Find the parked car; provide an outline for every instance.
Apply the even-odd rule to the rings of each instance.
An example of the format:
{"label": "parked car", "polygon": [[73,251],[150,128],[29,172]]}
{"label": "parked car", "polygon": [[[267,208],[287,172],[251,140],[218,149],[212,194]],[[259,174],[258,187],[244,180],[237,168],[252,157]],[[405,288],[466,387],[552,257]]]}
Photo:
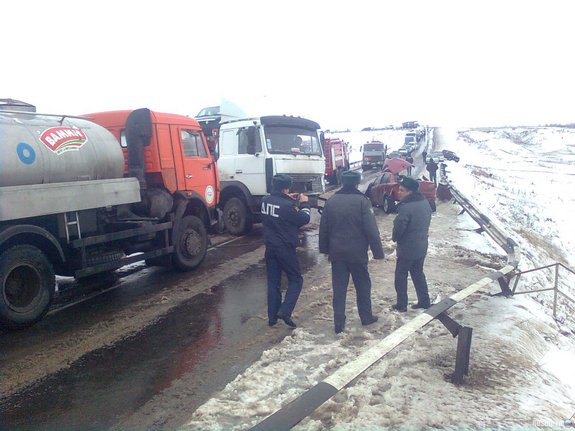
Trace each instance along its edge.
{"label": "parked car", "polygon": [[[385,213],[391,213],[395,211],[399,200],[399,184],[401,177],[396,173],[385,171],[379,175],[369,184],[365,194],[370,198],[371,202],[374,207],[381,207]],[[431,207],[432,211],[436,212],[436,186],[433,181],[419,180],[419,191],[428,201]]]}
{"label": "parked car", "polygon": [[446,160],[458,162],[460,161],[460,159],[453,151],[447,150],[442,150],[442,153],[445,159]]}

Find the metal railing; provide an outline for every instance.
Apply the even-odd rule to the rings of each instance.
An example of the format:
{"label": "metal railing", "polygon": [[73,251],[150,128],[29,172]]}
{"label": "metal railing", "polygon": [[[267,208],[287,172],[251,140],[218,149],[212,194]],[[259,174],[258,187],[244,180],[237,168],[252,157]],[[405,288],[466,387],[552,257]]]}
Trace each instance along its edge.
{"label": "metal railing", "polygon": [[[513,295],[519,294],[538,293],[536,292],[554,291],[553,308],[553,316],[556,321],[557,319],[557,305],[559,294],[566,298],[570,302],[575,304],[575,298],[571,297],[570,295],[559,288],[559,276],[560,274],[559,269],[560,267],[572,274],[575,275],[575,271],[560,262],[524,271],[514,273],[513,276],[516,277],[511,291]],[[555,268],[554,275],[554,283],[553,287],[518,292],[516,291],[521,275],[551,268]]]}

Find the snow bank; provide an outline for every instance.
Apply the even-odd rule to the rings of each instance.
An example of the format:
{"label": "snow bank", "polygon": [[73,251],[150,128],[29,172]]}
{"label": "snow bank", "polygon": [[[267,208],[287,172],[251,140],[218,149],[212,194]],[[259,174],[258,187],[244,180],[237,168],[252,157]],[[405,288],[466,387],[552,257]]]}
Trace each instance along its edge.
{"label": "snow bank", "polygon": [[[445,134],[448,146],[462,155],[460,164],[448,163],[448,175],[457,187],[489,215],[496,218],[519,244],[521,248],[522,258],[519,269],[526,270],[560,262],[575,269],[575,230],[572,226],[572,215],[575,210],[575,199],[572,194],[575,189],[575,173],[572,167],[575,161],[575,130],[559,128],[512,128],[514,129],[470,130],[461,131],[457,134]],[[547,270],[522,276],[521,287],[527,289],[553,287],[555,271]],[[573,305],[561,299],[558,318],[566,324],[575,325]],[[564,270],[560,270],[560,287],[574,296],[575,277]],[[552,307],[552,293],[541,293],[533,296],[548,308]]]}

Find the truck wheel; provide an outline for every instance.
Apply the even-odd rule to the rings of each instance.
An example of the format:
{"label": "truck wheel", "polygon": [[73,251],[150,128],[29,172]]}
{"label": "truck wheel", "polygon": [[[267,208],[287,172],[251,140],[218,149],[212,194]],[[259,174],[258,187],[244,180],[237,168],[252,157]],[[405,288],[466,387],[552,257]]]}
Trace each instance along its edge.
{"label": "truck wheel", "polygon": [[52,264],[39,248],[29,245],[19,245],[10,248],[0,256],[0,327],[8,329],[16,329],[31,326],[42,318],[47,312],[51,304],[55,289],[55,276]]}
{"label": "truck wheel", "polygon": [[394,212],[396,207],[395,200],[390,196],[386,196],[383,200],[383,208],[384,212],[388,214]]}
{"label": "truck wheel", "polygon": [[182,271],[189,271],[198,267],[205,258],[208,246],[208,237],[206,229],[201,219],[195,216],[185,216],[181,222],[180,233],[179,237],[173,239],[175,250],[173,254],[173,266]]}
{"label": "truck wheel", "polygon": [[235,235],[241,235],[247,233],[252,229],[253,223],[253,219],[251,213],[243,200],[234,196],[227,201],[224,207],[224,213],[223,215],[225,227],[230,234]]}

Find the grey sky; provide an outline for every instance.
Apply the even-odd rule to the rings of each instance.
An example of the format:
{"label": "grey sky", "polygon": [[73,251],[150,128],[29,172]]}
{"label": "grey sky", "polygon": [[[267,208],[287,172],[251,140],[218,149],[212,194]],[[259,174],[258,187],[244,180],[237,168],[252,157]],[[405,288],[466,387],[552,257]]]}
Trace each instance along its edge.
{"label": "grey sky", "polygon": [[570,101],[575,99],[572,8],[569,1],[325,1],[175,1],[122,1],[8,0],[0,3],[3,33],[0,96],[21,99],[37,105],[39,111],[72,114],[143,107],[193,116],[204,106],[217,104],[223,96],[252,114],[289,114],[306,116],[319,122],[325,128],[380,126],[415,119],[432,124],[524,124],[575,121]]}

